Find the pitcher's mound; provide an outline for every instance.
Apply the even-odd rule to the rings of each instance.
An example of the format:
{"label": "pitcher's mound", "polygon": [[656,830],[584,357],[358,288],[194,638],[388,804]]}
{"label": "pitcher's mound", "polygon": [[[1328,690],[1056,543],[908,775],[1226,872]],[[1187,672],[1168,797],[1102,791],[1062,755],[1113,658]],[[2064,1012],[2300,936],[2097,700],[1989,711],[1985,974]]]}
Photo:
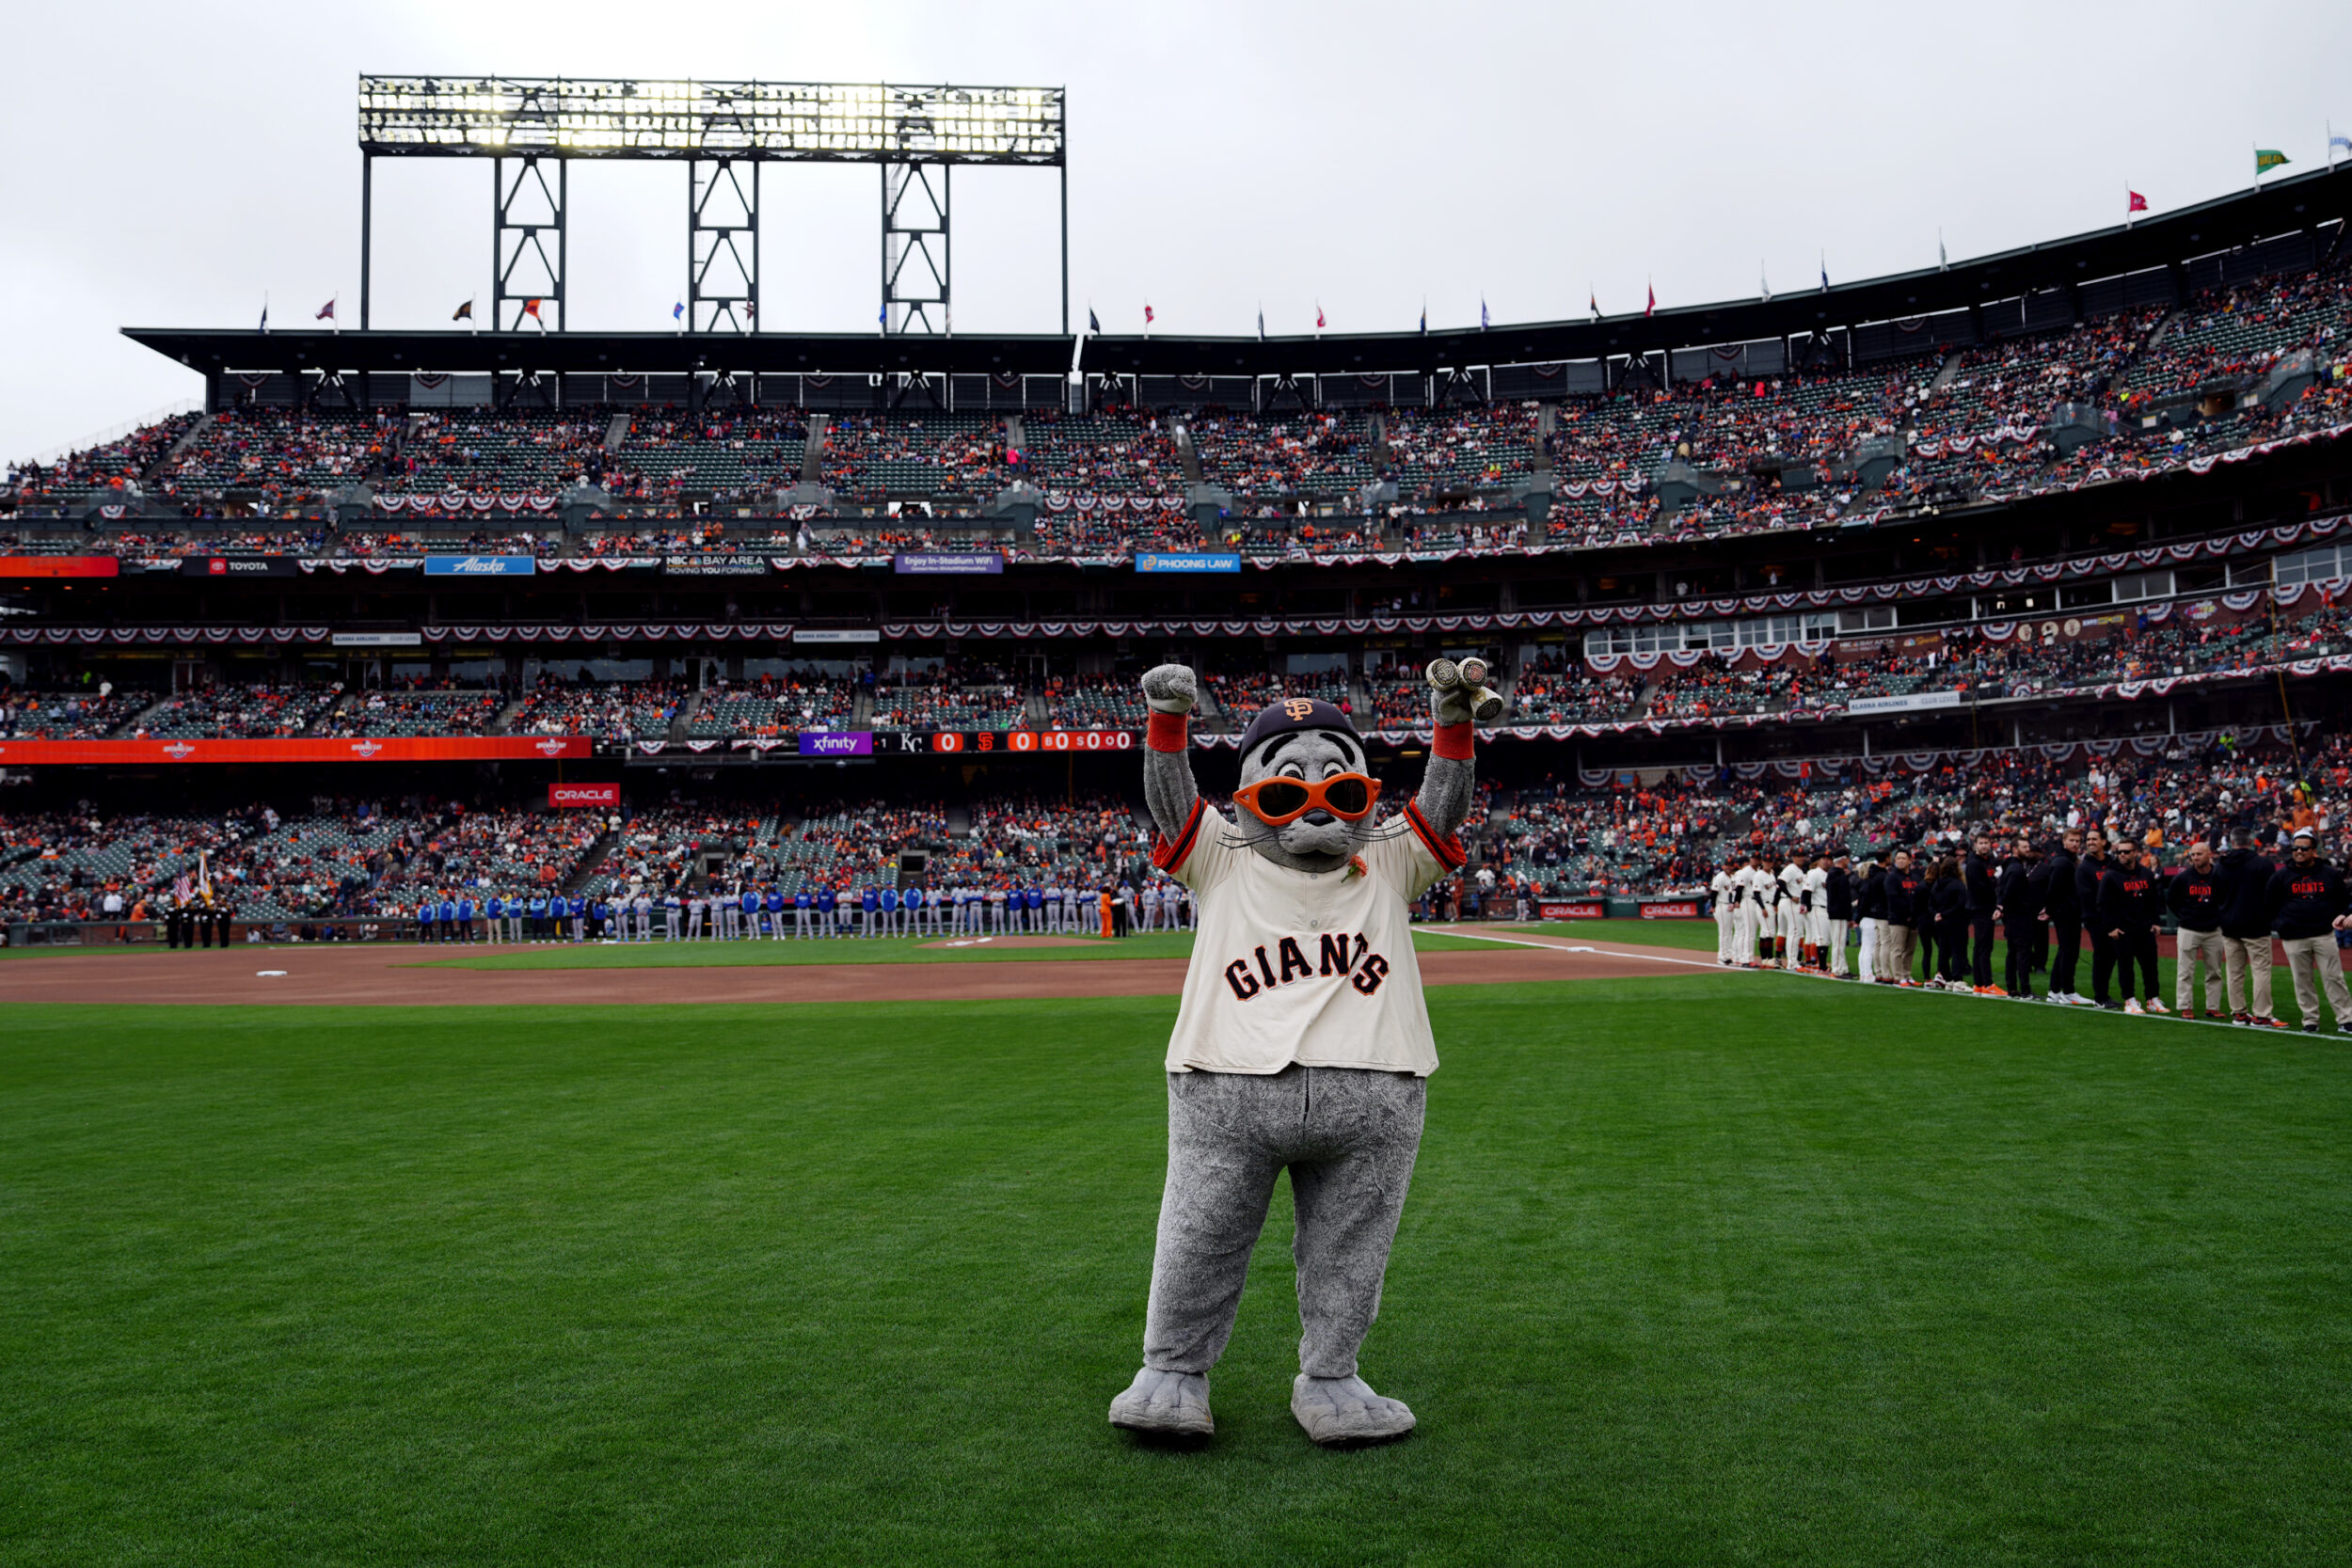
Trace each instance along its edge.
{"label": "pitcher's mound", "polygon": [[921,949],[935,949],[982,947],[1009,949],[1024,948],[1101,946],[1101,939],[1089,940],[1061,935],[1033,934],[1005,934],[990,936],[968,936],[927,941],[918,944]]}

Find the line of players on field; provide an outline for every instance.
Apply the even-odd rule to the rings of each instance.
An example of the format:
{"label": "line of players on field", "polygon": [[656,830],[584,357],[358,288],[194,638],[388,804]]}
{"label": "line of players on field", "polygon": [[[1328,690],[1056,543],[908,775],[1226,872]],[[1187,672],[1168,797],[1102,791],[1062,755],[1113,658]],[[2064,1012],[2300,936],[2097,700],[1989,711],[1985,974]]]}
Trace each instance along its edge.
{"label": "line of players on field", "polygon": [[[2352,1027],[2352,990],[2346,990],[2341,948],[2352,944],[2352,894],[2341,870],[2319,856],[2314,833],[2297,830],[2284,864],[2257,852],[2251,833],[2241,829],[2219,857],[2202,841],[2190,845],[2182,864],[2165,869],[2155,849],[2090,831],[2067,831],[2046,850],[2026,839],[1979,835],[1964,854],[1897,849],[1883,863],[1837,851],[1790,855],[1731,856],[1710,880],[1722,964],[1815,972],[1833,978],[2033,999],[2032,975],[2046,970],[2050,1003],[2197,1018],[2196,977],[2201,964],[2210,1016],[2253,1026],[2284,1028],[2272,1008],[2273,942],[2286,956],[2305,1032],[2318,1032],[2322,992],[2339,1033]],[[2158,996],[2158,927],[2168,911],[2177,926],[2174,1008]],[[2076,977],[2083,938],[2090,942],[2092,995],[2081,995]],[[2005,942],[2004,984],[1993,983],[1995,930]],[[1848,945],[1858,938],[1855,970],[1848,968]]]}
{"label": "line of players on field", "polygon": [[415,915],[419,942],[652,942],[659,925],[662,940],[673,942],[1003,934],[1123,934],[1192,928],[1197,914],[1189,893],[1178,884],[1151,882],[1140,889],[1081,889],[1075,885],[927,889],[867,885],[853,894],[826,886],[787,895],[772,886],[749,886],[727,893],[639,891],[595,896],[539,894],[509,899],[494,894],[479,900],[468,893],[420,901]]}

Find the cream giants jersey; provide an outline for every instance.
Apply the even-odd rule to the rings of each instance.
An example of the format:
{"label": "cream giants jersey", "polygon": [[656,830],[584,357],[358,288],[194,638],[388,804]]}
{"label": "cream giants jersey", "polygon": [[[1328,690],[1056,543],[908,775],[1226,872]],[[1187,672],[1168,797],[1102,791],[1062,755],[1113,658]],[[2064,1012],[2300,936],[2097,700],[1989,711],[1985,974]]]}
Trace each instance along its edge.
{"label": "cream giants jersey", "polygon": [[1438,1066],[1411,937],[1407,904],[1464,862],[1458,841],[1437,838],[1415,806],[1381,824],[1382,832],[1355,857],[1361,866],[1312,874],[1282,868],[1258,855],[1226,817],[1198,802],[1177,839],[1158,845],[1153,860],[1196,895],[1198,933],[1165,1066],[1171,1072],[1200,1070],[1264,1075],[1297,1065],[1430,1074]]}

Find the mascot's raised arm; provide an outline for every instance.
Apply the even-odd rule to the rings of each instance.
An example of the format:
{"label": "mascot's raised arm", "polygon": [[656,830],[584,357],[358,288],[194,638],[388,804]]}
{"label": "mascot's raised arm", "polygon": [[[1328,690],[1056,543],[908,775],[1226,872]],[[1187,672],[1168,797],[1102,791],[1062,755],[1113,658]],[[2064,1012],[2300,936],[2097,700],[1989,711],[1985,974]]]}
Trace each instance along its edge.
{"label": "mascot's raised arm", "polygon": [[1377,1394],[1358,1375],[1357,1354],[1373,1321],[1422,1129],[1426,1077],[1438,1065],[1410,934],[1408,903],[1464,861],[1455,834],[1472,801],[1474,721],[1489,721],[1502,710],[1477,661],[1436,660],[1428,669],[1437,737],[1420,792],[1403,810],[1383,816],[1361,741],[1346,715],[1331,704],[1302,697],[1278,701],[1254,716],[1245,732],[1234,819],[1206,808],[1189,766],[1188,716],[1199,697],[1193,671],[1167,664],[1147,672],[1146,796],[1159,831],[1154,862],[1195,893],[1200,911],[1194,952],[1168,1052],[1169,1151],[1148,1309],[1142,1370],[1109,1408],[1113,1425],[1147,1433],[1204,1437],[1213,1431],[1206,1375],[1225,1348],[1278,1174],[1290,1171],[1296,1212],[1295,1249],[1303,1335],[1291,1410],[1311,1437],[1326,1445],[1397,1438],[1415,1425],[1405,1403]]}

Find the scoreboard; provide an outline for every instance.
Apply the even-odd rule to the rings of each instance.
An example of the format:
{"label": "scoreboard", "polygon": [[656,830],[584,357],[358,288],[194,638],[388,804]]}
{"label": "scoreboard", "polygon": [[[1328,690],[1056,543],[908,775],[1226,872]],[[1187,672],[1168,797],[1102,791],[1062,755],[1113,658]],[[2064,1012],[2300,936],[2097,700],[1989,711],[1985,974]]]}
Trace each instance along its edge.
{"label": "scoreboard", "polygon": [[1137,743],[1134,732],[1112,730],[1057,730],[1041,731],[1024,730],[962,732],[955,731],[914,731],[876,734],[876,754],[961,753],[993,754],[1000,752],[1051,754],[1129,751]]}

